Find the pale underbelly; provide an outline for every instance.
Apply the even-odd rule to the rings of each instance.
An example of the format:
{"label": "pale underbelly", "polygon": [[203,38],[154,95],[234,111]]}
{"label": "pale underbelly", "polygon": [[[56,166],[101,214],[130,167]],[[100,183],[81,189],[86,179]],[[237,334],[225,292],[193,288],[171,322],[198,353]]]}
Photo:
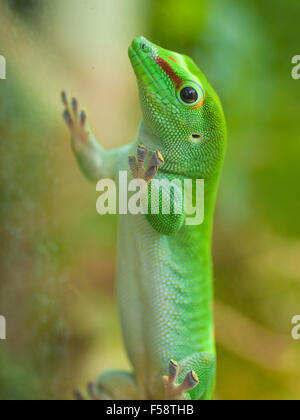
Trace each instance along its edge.
{"label": "pale underbelly", "polygon": [[144,216],[128,216],[120,216],[119,231],[119,261],[117,287],[117,292],[123,336],[127,352],[136,372],[144,372],[146,377],[164,374],[170,359],[180,360],[194,353],[207,350],[212,345],[207,320],[210,314],[211,288],[201,288],[201,279],[200,266],[198,274],[196,268],[174,251],[175,238],[163,236],[153,230]]}

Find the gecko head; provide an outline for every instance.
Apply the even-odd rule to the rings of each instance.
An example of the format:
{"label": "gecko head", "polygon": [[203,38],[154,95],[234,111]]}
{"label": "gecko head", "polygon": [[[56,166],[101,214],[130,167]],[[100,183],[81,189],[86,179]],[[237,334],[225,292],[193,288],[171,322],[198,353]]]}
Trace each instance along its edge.
{"label": "gecko head", "polygon": [[145,129],[156,142],[164,156],[165,161],[164,168],[173,171],[200,175],[206,178],[217,172],[223,160],[226,140],[226,130],[223,110],[219,99],[204,75],[191,58],[162,48],[150,42],[145,37],[137,37],[129,48],[129,56],[137,78],[138,85]]}

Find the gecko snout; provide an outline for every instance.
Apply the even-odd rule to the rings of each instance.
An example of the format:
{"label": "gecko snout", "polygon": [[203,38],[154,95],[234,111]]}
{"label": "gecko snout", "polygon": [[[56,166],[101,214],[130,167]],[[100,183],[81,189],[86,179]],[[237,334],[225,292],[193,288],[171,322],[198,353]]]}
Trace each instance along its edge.
{"label": "gecko snout", "polygon": [[145,53],[149,53],[151,50],[151,44],[145,37],[141,36],[136,38],[135,38],[132,44],[132,46],[136,51],[138,50]]}

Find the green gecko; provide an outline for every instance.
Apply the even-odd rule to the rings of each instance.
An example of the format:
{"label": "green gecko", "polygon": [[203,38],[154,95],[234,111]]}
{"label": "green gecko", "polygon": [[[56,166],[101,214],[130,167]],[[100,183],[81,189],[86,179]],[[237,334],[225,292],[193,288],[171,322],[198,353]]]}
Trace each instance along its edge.
{"label": "green gecko", "polygon": [[[117,296],[124,342],[134,372],[111,371],[101,375],[97,383],[88,387],[89,393],[93,399],[129,400],[178,400],[182,399],[205,400],[212,398],[215,384],[216,362],[213,310],[213,272],[211,255],[213,216],[218,185],[226,148],[226,124],[220,100],[203,74],[189,57],[158,47],[142,37],[137,37],[129,48],[129,56],[137,78],[143,117],[134,143],[116,150],[106,151],[96,141],[88,125],[86,113],[80,110],[76,98],[69,99],[65,91],[62,96],[65,107],[64,117],[71,131],[73,150],[83,172],[93,182],[107,177],[118,182],[119,171],[127,171],[130,177],[145,180],[150,186],[154,178],[161,181],[163,186],[165,180],[205,179],[205,220],[201,225],[189,226],[185,223],[186,215],[184,211],[179,214],[173,212],[177,195],[174,188],[171,195],[173,211],[169,214],[162,213],[161,204],[159,214],[119,215],[119,256],[118,263]],[[146,193],[151,198],[151,188]]]}

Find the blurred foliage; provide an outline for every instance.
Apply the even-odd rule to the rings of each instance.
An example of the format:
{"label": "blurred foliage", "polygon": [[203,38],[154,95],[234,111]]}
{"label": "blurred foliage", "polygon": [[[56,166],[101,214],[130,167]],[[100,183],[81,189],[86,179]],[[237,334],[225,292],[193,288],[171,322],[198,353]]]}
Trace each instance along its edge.
{"label": "blurred foliage", "polygon": [[46,0],[4,0],[9,8],[15,13],[32,24],[36,24],[39,20],[46,12],[49,2]]}
{"label": "blurred foliage", "polygon": [[298,118],[300,95],[300,83],[291,78],[291,58],[299,53],[299,0],[291,0],[287,5],[279,0],[240,2],[236,0],[149,0],[141,1],[79,0],[7,0],[0,5],[0,52],[7,60],[7,81],[0,81],[2,103],[0,109],[0,314],[7,316],[8,340],[0,343],[0,399],[69,399],[74,388],[94,378],[106,368],[129,368],[122,344],[114,296],[117,226],[116,217],[98,217],[95,211],[96,196],[95,187],[84,180],[71,153],[66,130],[61,120],[60,89],[65,88],[76,94],[89,109],[91,123],[102,144],[110,148],[124,144],[133,139],[140,116],[135,80],[126,55],[126,49],[133,37],[141,33],[160,45],[193,56],[220,95],[227,115],[229,144],[217,209],[214,248],[216,283],[216,315],[219,362],[216,399],[300,399],[299,344],[291,339],[291,317],[300,312],[300,232],[299,167],[300,135]]}

